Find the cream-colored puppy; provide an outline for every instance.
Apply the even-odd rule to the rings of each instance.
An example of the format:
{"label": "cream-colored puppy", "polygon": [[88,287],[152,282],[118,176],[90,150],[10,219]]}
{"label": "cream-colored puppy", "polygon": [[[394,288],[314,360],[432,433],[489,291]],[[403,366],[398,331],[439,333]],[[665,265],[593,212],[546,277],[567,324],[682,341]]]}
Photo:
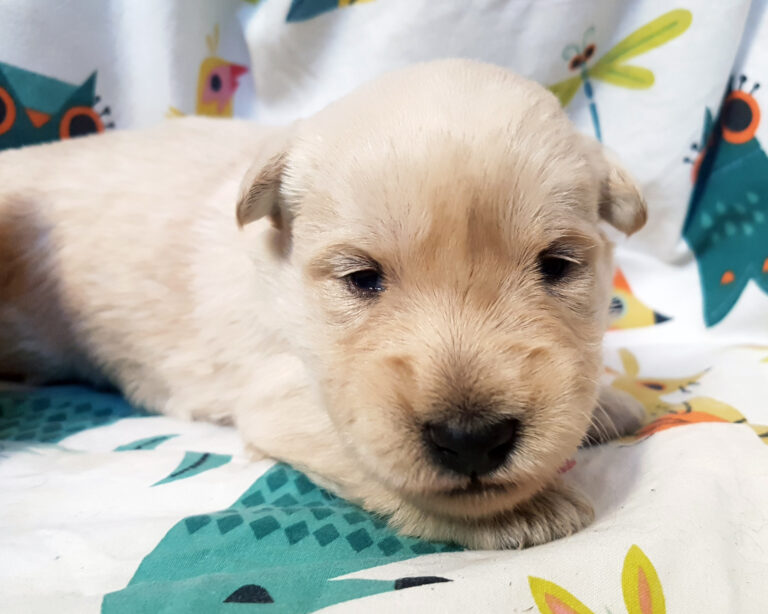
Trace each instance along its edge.
{"label": "cream-colored puppy", "polygon": [[390,517],[392,525],[410,534],[485,548],[523,547],[567,535],[591,522],[591,504],[560,481],[557,471],[586,437],[595,406],[602,408],[589,436],[623,433],[637,425],[640,408],[616,391],[599,392],[602,335],[607,325],[612,248],[599,226],[600,218],[629,234],[645,223],[646,207],[632,180],[592,140],[578,135],[549,91],[500,68],[467,61],[444,61],[414,66],[376,80],[310,118],[283,129],[266,129],[244,122],[196,119],[174,120],[152,131],[105,135],[0,154],[0,374],[41,382],[77,377],[114,383],[134,404],[175,416],[235,422],[252,451],[291,463],[341,495]]}

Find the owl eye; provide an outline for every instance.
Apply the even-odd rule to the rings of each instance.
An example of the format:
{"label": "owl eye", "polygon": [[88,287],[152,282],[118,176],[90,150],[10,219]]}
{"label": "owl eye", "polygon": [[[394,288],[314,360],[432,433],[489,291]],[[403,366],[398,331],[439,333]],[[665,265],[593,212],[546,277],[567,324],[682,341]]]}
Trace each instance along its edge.
{"label": "owl eye", "polygon": [[732,144],[742,144],[752,139],[756,133],[760,118],[760,111],[756,100],[751,94],[740,90],[730,92],[725,101],[721,113],[721,123],[723,136],[726,141]]}
{"label": "owl eye", "polygon": [[14,100],[6,89],[0,87],[0,135],[1,135],[9,131],[15,122],[16,116],[16,106]]}
{"label": "owl eye", "polygon": [[91,107],[79,106],[68,109],[61,120],[59,128],[60,138],[65,139],[89,135],[103,132],[104,125],[100,117]]}

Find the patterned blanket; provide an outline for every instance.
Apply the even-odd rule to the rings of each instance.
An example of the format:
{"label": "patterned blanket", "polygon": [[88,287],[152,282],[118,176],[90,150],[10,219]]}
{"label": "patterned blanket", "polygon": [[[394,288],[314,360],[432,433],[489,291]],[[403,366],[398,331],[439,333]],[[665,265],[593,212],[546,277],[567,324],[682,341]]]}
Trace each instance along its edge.
{"label": "patterned blanket", "polygon": [[120,128],[140,127],[183,114],[250,117],[277,123],[310,113],[381,71],[422,59],[460,55],[503,64],[550,87],[580,128],[613,149],[639,179],[650,204],[650,224],[633,239],[620,242],[611,311],[616,319],[606,339],[605,381],[635,396],[647,410],[646,425],[634,437],[578,452],[563,476],[588,493],[596,507],[596,522],[577,535],[525,551],[477,552],[398,536],[380,519],[326,492],[288,466],[248,461],[236,433],[227,427],[178,421],[133,409],[116,395],[75,387],[31,389],[0,385],[0,613],[97,612],[384,612],[399,611],[579,613],[764,612],[768,557],[768,267],[768,129],[760,117],[768,96],[768,8],[766,0],[590,2],[567,0],[508,1],[410,0],[170,0],[148,3],[119,0],[84,2],[6,0],[0,7],[0,150]]}

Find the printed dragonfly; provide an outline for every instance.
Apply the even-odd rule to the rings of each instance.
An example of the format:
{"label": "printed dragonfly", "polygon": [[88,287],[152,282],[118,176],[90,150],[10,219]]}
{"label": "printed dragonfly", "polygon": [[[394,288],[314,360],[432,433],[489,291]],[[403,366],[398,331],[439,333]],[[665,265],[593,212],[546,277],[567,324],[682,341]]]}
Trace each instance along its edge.
{"label": "printed dragonfly", "polygon": [[598,49],[592,39],[595,30],[591,26],[585,33],[581,44],[569,44],[562,50],[562,58],[568,62],[569,69],[580,73],[548,87],[559,99],[563,107],[567,106],[576,94],[581,84],[589,104],[590,113],[597,139],[603,141],[592,82],[593,78],[618,86],[633,89],[648,89],[654,84],[654,74],[646,68],[624,64],[628,60],[658,47],[675,38],[687,30],[692,20],[692,13],[685,9],[676,9],[664,14],[643,26],[625,38],[608,51],[588,69],[587,65]]}

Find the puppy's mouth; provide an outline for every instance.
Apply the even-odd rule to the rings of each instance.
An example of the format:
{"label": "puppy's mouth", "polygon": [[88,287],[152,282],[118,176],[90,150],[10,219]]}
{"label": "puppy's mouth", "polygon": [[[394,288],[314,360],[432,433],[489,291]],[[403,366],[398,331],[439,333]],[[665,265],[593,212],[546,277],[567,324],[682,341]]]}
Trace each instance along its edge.
{"label": "puppy's mouth", "polygon": [[476,477],[471,479],[469,483],[464,485],[439,492],[439,495],[455,498],[482,495],[493,495],[505,493],[515,488],[515,483],[507,483],[503,484],[483,482]]}

